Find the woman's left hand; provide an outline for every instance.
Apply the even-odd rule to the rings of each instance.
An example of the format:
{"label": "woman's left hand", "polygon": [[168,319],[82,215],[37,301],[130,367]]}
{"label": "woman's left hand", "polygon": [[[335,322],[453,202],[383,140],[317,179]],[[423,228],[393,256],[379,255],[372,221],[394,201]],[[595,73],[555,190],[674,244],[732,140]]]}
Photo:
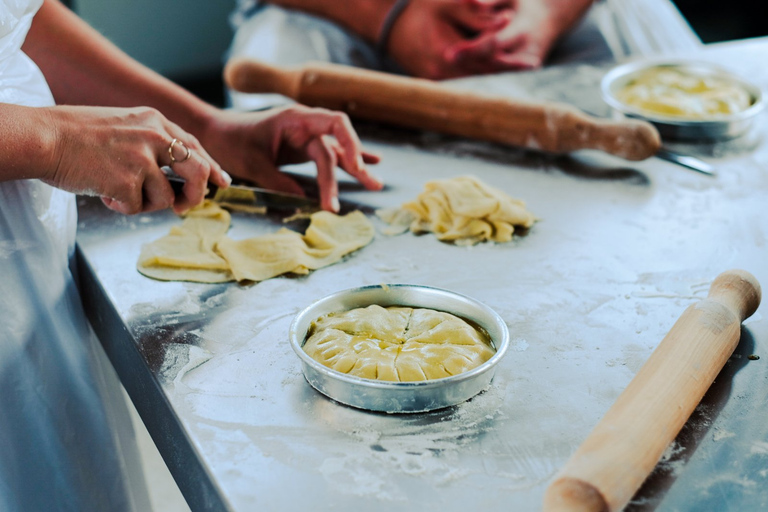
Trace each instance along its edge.
{"label": "woman's left hand", "polygon": [[491,73],[532,69],[541,67],[556,42],[582,18],[594,0],[516,0],[515,14],[510,23],[499,31],[483,34],[476,38],[456,44],[447,53],[447,59],[456,66],[460,66],[472,73]]}
{"label": "woman's left hand", "polygon": [[362,145],[346,114],[318,108],[309,108],[299,104],[260,112],[247,112],[221,111],[214,116],[204,133],[199,134],[200,141],[211,156],[231,175],[252,181],[262,187],[279,191],[303,195],[303,190],[292,178],[277,168],[282,165],[314,161],[317,167],[317,177],[322,208],[334,212],[339,210],[338,190],[334,169],[338,166],[355,178],[368,190],[380,190],[384,185],[368,171],[366,164],[378,164],[379,157],[362,149]]}

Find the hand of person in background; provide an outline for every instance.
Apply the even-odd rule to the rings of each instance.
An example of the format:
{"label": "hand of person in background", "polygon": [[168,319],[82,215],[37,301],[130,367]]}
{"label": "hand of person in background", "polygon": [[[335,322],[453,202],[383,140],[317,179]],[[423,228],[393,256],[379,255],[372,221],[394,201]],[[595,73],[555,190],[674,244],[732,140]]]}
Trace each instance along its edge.
{"label": "hand of person in background", "polygon": [[212,121],[202,137],[204,145],[223,167],[234,176],[252,181],[265,188],[302,195],[304,191],[293,179],[279,170],[277,166],[314,161],[317,168],[317,177],[322,209],[333,211],[339,210],[338,190],[334,169],[338,166],[355,178],[368,190],[380,190],[384,185],[368,172],[366,165],[378,163],[379,157],[363,150],[361,143],[346,114],[297,105],[287,107],[252,113],[223,111],[212,117]]}
{"label": "hand of person in background", "polygon": [[[478,66],[469,59],[456,59],[456,48],[463,48],[475,41],[493,38],[516,17],[515,6],[518,0],[412,0],[395,22],[387,39],[387,52],[408,74],[419,77],[433,79],[443,79],[483,72],[487,73],[496,70],[496,65]],[[484,71],[478,71],[478,67],[488,69]]]}
{"label": "hand of person in background", "polygon": [[484,34],[453,46],[448,53],[448,59],[456,68],[466,70],[469,74],[524,70],[537,68],[541,66],[552,48],[559,38],[577,23],[589,8],[594,0],[517,0],[515,12],[511,22],[500,30]]}

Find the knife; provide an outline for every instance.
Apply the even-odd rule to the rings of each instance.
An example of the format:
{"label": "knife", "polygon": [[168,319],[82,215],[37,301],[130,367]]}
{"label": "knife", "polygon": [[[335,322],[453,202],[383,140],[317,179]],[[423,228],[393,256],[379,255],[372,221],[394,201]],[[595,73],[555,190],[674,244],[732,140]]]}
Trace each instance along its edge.
{"label": "knife", "polygon": [[[214,184],[207,182],[208,192],[205,198],[216,200],[217,197],[225,197],[227,202],[242,204],[246,206],[256,207],[261,206],[269,208],[284,210],[293,210],[297,208],[305,208],[315,210],[320,210],[320,205],[317,199],[257,187],[238,184],[231,184],[226,190],[235,193],[224,196],[225,190],[221,190]],[[163,170],[176,193],[180,192],[186,180],[166,167]]]}
{"label": "knife", "polygon": [[690,169],[712,177],[716,176],[716,171],[711,165],[697,158],[672,151],[667,148],[662,146],[654,156],[661,159],[683,166]]}
{"label": "knife", "polygon": [[[652,156],[687,168],[712,177],[717,176],[714,167],[700,159],[689,155],[686,155],[670,149],[666,146],[662,145],[658,149]],[[604,119],[608,116],[586,109],[582,109],[583,112],[594,117]]]}

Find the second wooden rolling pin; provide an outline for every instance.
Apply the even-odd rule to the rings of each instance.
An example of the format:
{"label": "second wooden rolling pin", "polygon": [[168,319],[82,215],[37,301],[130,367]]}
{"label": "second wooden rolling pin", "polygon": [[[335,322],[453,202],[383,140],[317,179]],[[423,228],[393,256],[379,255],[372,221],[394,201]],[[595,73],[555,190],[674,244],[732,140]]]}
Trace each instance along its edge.
{"label": "second wooden rolling pin", "polygon": [[684,312],[613,405],[561,470],[545,493],[544,512],[616,512],[622,510],[658,462],[666,448],[675,438],[739,343],[741,322],[755,312],[761,300],[760,285],[751,274],[739,269],[721,273],[713,282],[707,298],[691,306]]}
{"label": "second wooden rolling pin", "polygon": [[567,104],[551,103],[537,103],[500,97],[491,97],[453,89],[432,81],[326,63],[308,64],[295,68],[280,68],[249,59],[232,59],[225,68],[224,77],[228,86],[237,91],[251,93],[279,93],[306,105],[344,111],[353,117],[505,144],[556,153],[566,153],[582,149],[596,149],[630,160],[642,160],[653,156],[660,148],[660,138],[656,129],[649,123],[637,120],[610,121],[592,117]]}

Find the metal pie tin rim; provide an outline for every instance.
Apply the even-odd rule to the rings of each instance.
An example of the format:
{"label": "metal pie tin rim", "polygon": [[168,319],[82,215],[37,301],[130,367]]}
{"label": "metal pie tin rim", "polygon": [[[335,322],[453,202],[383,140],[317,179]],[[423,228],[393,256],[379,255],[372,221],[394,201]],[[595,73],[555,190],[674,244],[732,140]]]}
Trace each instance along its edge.
{"label": "metal pie tin rim", "polygon": [[[324,378],[359,389],[382,393],[390,392],[397,393],[418,392],[454,386],[476,379],[493,370],[509,349],[509,333],[506,324],[496,312],[486,305],[470,297],[444,289],[421,285],[401,284],[381,284],[361,287],[339,291],[326,296],[312,303],[297,314],[291,324],[289,334],[291,347],[303,363],[302,368],[305,378],[317,389],[307,372],[307,368]],[[439,379],[414,382],[403,382],[381,381],[349,375],[327,367],[310,357],[303,349],[307,331],[312,322],[322,315],[336,311],[342,311],[377,304],[383,307],[396,306],[429,308],[450,313],[475,323],[488,332],[492,344],[496,351],[490,359],[477,367],[463,373]],[[385,410],[371,407],[364,403],[352,403],[319,389],[317,390],[337,401],[359,408],[371,410]],[[453,303],[455,307],[448,308],[432,305],[428,299],[438,297]],[[401,291],[418,296],[417,300],[398,300]],[[468,315],[471,309],[482,312],[483,318],[478,319],[473,315]],[[427,410],[450,406],[456,403],[445,403]],[[423,412],[409,409],[385,412]],[[365,297],[380,297],[383,293],[384,299],[366,300]],[[480,390],[456,402],[457,403],[469,399]],[[467,306],[466,310],[462,310],[461,305]],[[364,298],[359,303],[354,300]]]}
{"label": "metal pie tin rim", "polygon": [[[750,126],[755,117],[765,108],[765,99],[760,88],[748,81],[718,65],[703,61],[694,61],[681,59],[660,58],[656,59],[643,59],[619,65],[610,70],[602,79],[600,86],[603,99],[614,111],[630,117],[646,120],[657,126],[662,136],[669,136],[673,138],[709,138],[714,139],[735,137],[745,132]],[[700,74],[725,78],[742,87],[751,97],[753,103],[747,109],[733,114],[707,119],[688,119],[681,117],[656,114],[624,103],[615,96],[615,91],[638,73],[655,67],[667,67],[694,70]]]}

